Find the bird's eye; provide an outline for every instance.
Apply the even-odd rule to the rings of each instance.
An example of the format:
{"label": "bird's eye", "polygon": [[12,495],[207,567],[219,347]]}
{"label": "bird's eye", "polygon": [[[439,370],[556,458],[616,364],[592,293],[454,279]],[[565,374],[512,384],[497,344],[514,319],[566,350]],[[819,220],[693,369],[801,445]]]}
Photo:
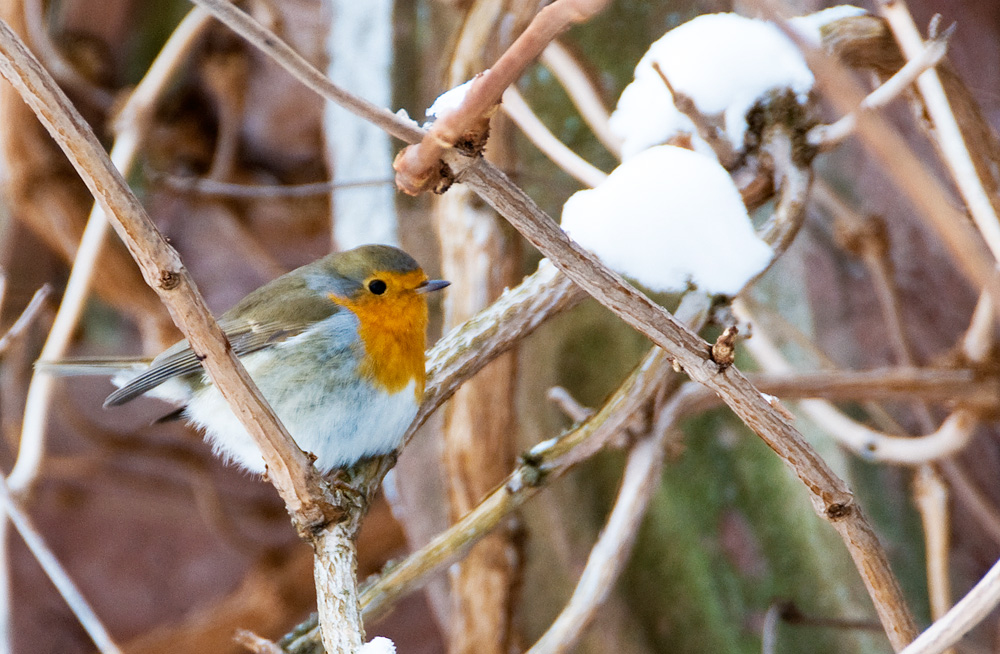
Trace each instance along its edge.
{"label": "bird's eye", "polygon": [[384,293],[387,289],[386,283],[382,280],[378,279],[374,279],[368,283],[368,288],[372,293],[376,295],[380,295]]}

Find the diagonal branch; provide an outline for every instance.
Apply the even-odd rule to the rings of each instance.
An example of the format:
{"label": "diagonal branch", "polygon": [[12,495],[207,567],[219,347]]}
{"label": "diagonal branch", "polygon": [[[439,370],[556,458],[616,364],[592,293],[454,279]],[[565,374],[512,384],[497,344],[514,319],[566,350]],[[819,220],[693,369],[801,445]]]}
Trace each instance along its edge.
{"label": "diagonal branch", "polygon": [[526,195],[501,172],[486,162],[480,161],[468,168],[464,181],[478,193],[569,277],[595,298],[663,349],[694,380],[704,384],[719,394],[730,408],[780,456],[806,486],[817,512],[831,522],[843,538],[862,577],[894,648],[901,649],[917,635],[917,629],[883,549],[846,485],[794,428],[766,400],[735,367],[721,369],[710,359],[708,344],[678,323],[667,311],[655,304],[575,243]]}
{"label": "diagonal branch", "polygon": [[272,480],[300,528],[308,531],[329,521],[329,507],[323,500],[321,480],[306,456],[297,448],[236,357],[174,249],[165,241],[106,154],[90,128],[51,78],[17,36],[5,23],[0,22],[0,73],[14,86],[63,150],[111,221],[117,232],[141,268],[145,280],[157,292],[195,351],[201,355],[207,372],[262,450]]}

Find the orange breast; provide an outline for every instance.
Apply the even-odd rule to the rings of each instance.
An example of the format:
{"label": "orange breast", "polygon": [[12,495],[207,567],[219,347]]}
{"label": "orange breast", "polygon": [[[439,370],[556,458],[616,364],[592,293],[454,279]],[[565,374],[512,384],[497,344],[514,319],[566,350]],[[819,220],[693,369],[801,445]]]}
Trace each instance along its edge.
{"label": "orange breast", "polygon": [[331,296],[334,301],[352,310],[359,319],[359,335],[364,345],[366,356],[358,371],[377,386],[390,393],[395,393],[404,389],[411,381],[415,381],[415,393],[418,401],[422,398],[425,384],[425,344],[428,315],[427,303],[424,295],[411,292],[395,293],[390,297],[369,296],[356,303]]}

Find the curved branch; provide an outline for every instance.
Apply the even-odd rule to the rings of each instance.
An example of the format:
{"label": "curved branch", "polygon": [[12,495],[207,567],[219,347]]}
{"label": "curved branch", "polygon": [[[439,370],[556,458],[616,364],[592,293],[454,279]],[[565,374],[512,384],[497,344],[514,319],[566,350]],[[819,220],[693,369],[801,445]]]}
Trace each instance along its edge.
{"label": "curved branch", "polygon": [[585,160],[560,141],[544,124],[532,110],[515,86],[511,86],[504,90],[502,108],[533,144],[554,163],[565,172],[589,188],[597,187],[608,175]]}
{"label": "curved branch", "polygon": [[622,139],[611,131],[608,111],[592,82],[581,65],[565,46],[555,39],[542,52],[541,61],[559,82],[582,117],[597,138],[617,159],[621,159]]}

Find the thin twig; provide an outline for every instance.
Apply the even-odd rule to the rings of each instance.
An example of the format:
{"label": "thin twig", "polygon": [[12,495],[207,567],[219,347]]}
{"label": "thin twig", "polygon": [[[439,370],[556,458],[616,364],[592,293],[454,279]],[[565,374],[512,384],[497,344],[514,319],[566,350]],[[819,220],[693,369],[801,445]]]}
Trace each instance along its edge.
{"label": "thin twig", "polygon": [[378,126],[390,134],[407,143],[417,143],[425,133],[412,120],[401,118],[386,109],[375,105],[351,94],[332,82],[325,75],[296,52],[284,41],[228,0],[192,0],[268,56],[302,82],[328,100],[333,101]]}
{"label": "thin twig", "polygon": [[[911,200],[917,216],[924,220],[939,236],[961,271],[978,288],[986,289],[992,294],[1000,293],[1000,277],[993,258],[984,248],[979,234],[969,226],[963,214],[954,206],[944,185],[916,155],[894,128],[878,113],[866,112],[858,115],[857,132],[864,146],[883,164],[883,168]],[[865,95],[849,72],[838,62],[815,50],[792,28],[787,25],[782,16],[782,7],[774,0],[751,0],[766,17],[773,20],[799,47],[825,96],[841,111],[848,113],[861,103]],[[994,307],[996,315],[1000,316],[1000,307]]]}
{"label": "thin twig", "polygon": [[702,112],[693,98],[677,90],[673,85],[658,61],[653,61],[651,66],[666,88],[676,109],[688,118],[694,126],[698,136],[708,144],[714,152],[721,165],[728,170],[737,164],[740,158],[737,145],[730,141],[723,128],[723,115],[712,116]]}
{"label": "thin twig", "polygon": [[582,117],[597,138],[617,159],[621,159],[622,139],[610,130],[609,113],[596,89],[580,63],[567,48],[555,39],[542,52],[541,61],[559,82]]}
{"label": "thin twig", "polygon": [[687,403],[683,386],[662,410],[651,433],[635,445],[629,454],[617,499],[605,526],[593,548],[571,597],[554,622],[538,641],[528,650],[528,654],[560,654],[573,648],[611,592],[627,561],[646,510],[657,488],[667,451],[667,443]]}
{"label": "thin twig", "polygon": [[762,654],[774,654],[777,650],[777,631],[782,621],[782,614],[785,609],[785,603],[781,602],[774,602],[769,607],[765,614],[762,629],[762,646],[761,650]]}
{"label": "thin twig", "polygon": [[910,60],[899,70],[872,92],[868,94],[855,110],[845,115],[832,124],[816,126],[807,136],[809,144],[828,150],[839,145],[855,130],[858,113],[878,110],[888,105],[910,87],[922,73],[935,66],[943,59],[947,51],[949,32],[928,42],[920,51],[918,55]]}
{"label": "thin twig", "polygon": [[955,459],[940,462],[939,466],[956,498],[964,504],[986,533],[996,544],[1000,544],[1000,514],[991,500],[984,496],[983,492],[974,485],[961,465]]}
{"label": "thin twig", "polygon": [[532,110],[516,88],[512,86],[504,90],[502,108],[533,144],[554,163],[565,172],[590,189],[600,185],[608,175],[585,160],[556,138]]}
{"label": "thin twig", "polygon": [[210,197],[220,197],[246,199],[275,199],[315,197],[328,195],[338,190],[389,185],[394,183],[392,179],[361,180],[354,182],[318,182],[298,184],[259,184],[255,185],[234,183],[205,178],[175,175],[166,173],[149,171],[148,175],[153,182],[161,183],[167,188],[178,193],[193,194]]}
{"label": "thin twig", "polygon": [[936,621],[899,654],[940,654],[956,643],[984,619],[1000,602],[1000,561],[998,561],[975,586],[940,619]]}
{"label": "thin twig", "polygon": [[121,649],[117,646],[104,626],[47,544],[30,519],[21,509],[14,500],[5,479],[0,475],[0,502],[4,513],[15,526],[25,543],[96,646],[102,654],[122,654]]}
{"label": "thin twig", "polygon": [[29,0],[22,3],[25,22],[33,51],[37,53],[45,66],[62,85],[71,89],[74,95],[78,95],[97,108],[104,109],[110,108],[114,102],[114,95],[109,91],[86,79],[71,62],[66,59],[55,44],[48,31],[43,13],[45,3],[41,0]]}
{"label": "thin twig", "polygon": [[751,380],[764,392],[790,398],[819,398],[850,401],[900,401],[910,398],[940,402],[958,402],[975,410],[995,410],[1000,392],[999,380],[983,378],[975,369],[942,369],[907,367],[878,368],[860,371],[837,370],[770,372],[751,374]]}
{"label": "thin twig", "polygon": [[593,410],[580,404],[571,394],[568,390],[560,386],[554,386],[547,391],[546,398],[555,405],[568,417],[575,422],[583,422],[592,416],[594,412]]}
{"label": "thin twig", "polygon": [[939,473],[930,465],[919,466],[914,479],[914,499],[920,513],[925,537],[926,561],[931,616],[933,620],[941,619],[951,606],[951,588],[948,565],[949,553],[949,495],[947,486]]}
{"label": "thin twig", "polygon": [[993,301],[988,293],[984,292],[980,294],[968,328],[961,340],[961,350],[966,360],[974,362],[982,362],[987,360],[995,340],[995,325]]}
{"label": "thin twig", "polygon": [[17,319],[8,330],[0,339],[0,357],[6,351],[12,342],[19,338],[37,317],[46,300],[51,292],[51,288],[46,284],[36,291],[29,303]]}
{"label": "thin twig", "polygon": [[[940,80],[935,70],[929,69],[917,78],[917,86],[923,99],[934,128],[933,132],[946,164],[976,224],[995,260],[1000,261],[1000,221],[978,174],[957,121]],[[904,55],[909,59],[918,58],[925,45],[903,0],[880,0],[880,13],[886,19]]]}

